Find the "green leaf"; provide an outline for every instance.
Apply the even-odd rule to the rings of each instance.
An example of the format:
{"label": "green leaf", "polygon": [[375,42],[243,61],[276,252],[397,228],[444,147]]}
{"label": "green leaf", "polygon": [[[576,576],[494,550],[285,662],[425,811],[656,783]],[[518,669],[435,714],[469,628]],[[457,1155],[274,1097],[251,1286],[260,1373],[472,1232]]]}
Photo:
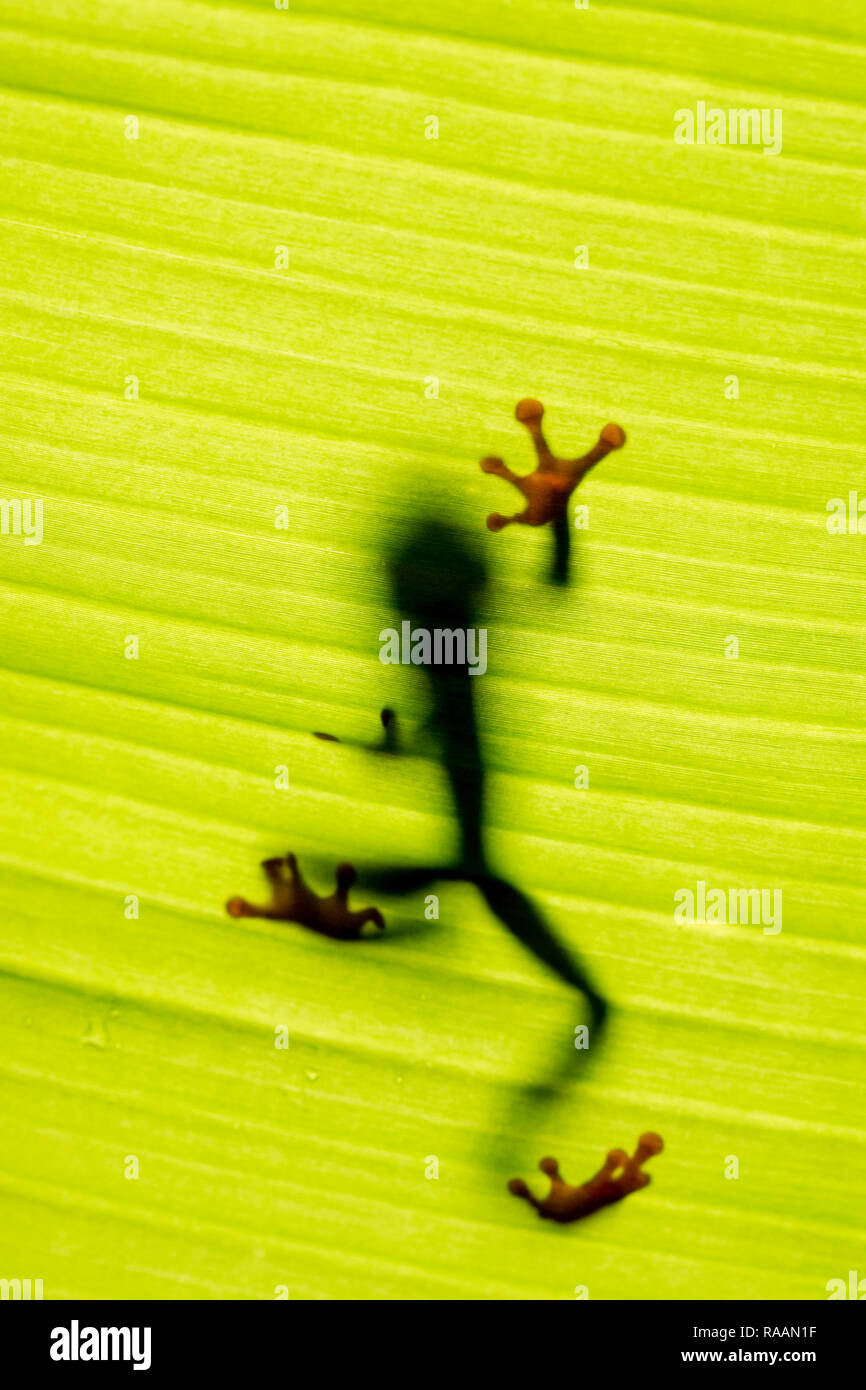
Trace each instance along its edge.
{"label": "green leaf", "polygon": [[[828,532],[828,503],[861,489],[866,275],[862,5],[695,0],[575,9],[565,0],[387,0],[249,0],[233,3],[4,0],[0,108],[0,498],[44,500],[43,543],[0,535],[0,1108],[0,1277],[43,1278],[46,1298],[372,1298],[602,1298],[816,1298],[863,1262],[866,536]],[[393,621],[383,555],[408,521],[438,507],[481,546],[489,568],[489,669],[476,691],[489,772],[488,831],[497,870],[531,897],[614,1004],[607,1039],[547,1105],[536,1093],[585,1008],[509,937],[469,884],[439,883],[439,922],[424,920],[424,895],[375,896],[389,923],[381,940],[344,947],[289,925],[227,918],[226,898],[263,895],[259,860],[292,848],[321,892],[338,862],[411,864],[447,858],[456,833],[447,780],[422,730],[429,709],[420,675],[380,664],[378,632]],[[491,536],[483,520],[508,494],[477,462],[491,453],[528,472],[531,446],[512,415],[523,395],[541,397],[553,445],[582,454],[608,419],[622,423],[629,440],[583,483],[572,587],[546,585],[550,535],[519,527]],[[505,1186],[552,1152],[575,1183],[648,1128],[665,1137],[649,1189],[569,1229],[540,1222]],[[674,113],[697,104],[783,112],[783,147],[677,145]],[[675,921],[674,895],[698,885],[782,891],[783,929]],[[415,738],[406,757],[376,758],[350,743],[374,740],[385,703]]]}

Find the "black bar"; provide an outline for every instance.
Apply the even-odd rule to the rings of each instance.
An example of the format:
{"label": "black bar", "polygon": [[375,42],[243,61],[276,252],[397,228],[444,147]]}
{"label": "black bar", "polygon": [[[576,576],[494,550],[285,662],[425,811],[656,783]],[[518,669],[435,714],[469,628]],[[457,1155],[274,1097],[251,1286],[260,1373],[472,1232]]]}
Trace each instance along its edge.
{"label": "black bar", "polygon": [[[402,1380],[422,1372],[426,1382],[438,1362],[450,1378],[467,1357],[488,1371],[519,1350],[548,1382],[554,1374],[567,1382],[607,1383],[611,1371],[638,1371],[642,1377],[667,1376],[673,1369],[700,1375],[710,1366],[735,1375],[744,1370],[806,1369],[823,1379],[836,1371],[862,1378],[863,1315],[836,1302],[598,1302],[575,1300],[555,1314],[525,1303],[519,1318],[476,1303],[468,1325],[466,1305],[436,1303],[435,1312],[408,1301],[378,1313],[370,1303],[342,1303],[336,1309],[325,1303],[273,1302],[3,1302],[0,1309],[5,1365],[16,1367],[16,1384],[33,1371],[59,1380],[71,1376],[108,1374],[157,1377],[189,1373],[197,1380],[283,1371],[297,1381],[328,1372],[343,1355],[356,1379],[366,1364],[381,1368],[392,1361],[399,1345],[404,1343]],[[107,1359],[84,1359],[94,1349]]]}

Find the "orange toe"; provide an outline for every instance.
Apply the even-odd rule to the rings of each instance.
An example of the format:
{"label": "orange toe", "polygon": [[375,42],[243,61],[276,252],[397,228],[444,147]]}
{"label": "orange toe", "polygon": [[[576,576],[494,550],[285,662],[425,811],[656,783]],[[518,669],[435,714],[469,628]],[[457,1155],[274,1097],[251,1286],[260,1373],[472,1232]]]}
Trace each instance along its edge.
{"label": "orange toe", "polygon": [[518,402],[515,412],[516,417],[520,422],[527,423],[539,420],[544,416],[544,408],[541,402],[533,398],[525,398]]}

